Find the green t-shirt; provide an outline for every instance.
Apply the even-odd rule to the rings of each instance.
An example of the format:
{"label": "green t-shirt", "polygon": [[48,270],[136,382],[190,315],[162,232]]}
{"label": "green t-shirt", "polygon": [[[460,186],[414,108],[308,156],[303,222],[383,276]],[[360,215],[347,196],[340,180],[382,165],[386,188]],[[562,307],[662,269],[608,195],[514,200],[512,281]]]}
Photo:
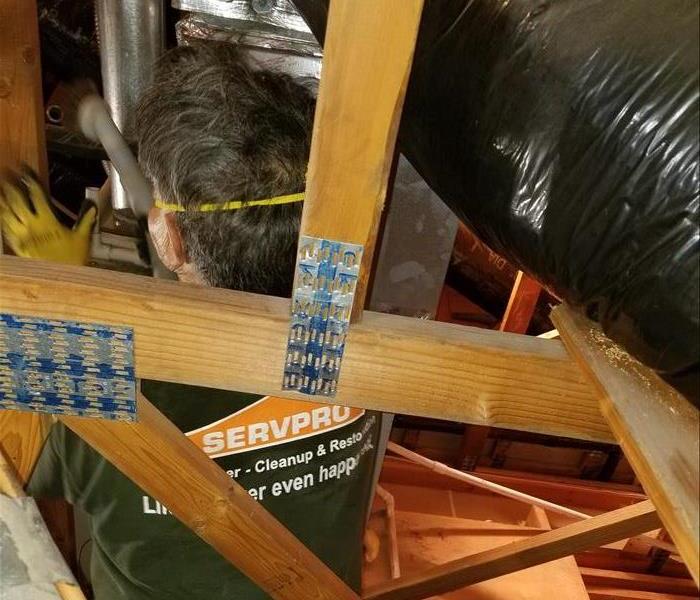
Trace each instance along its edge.
{"label": "green t-shirt", "polygon": [[[368,506],[379,421],[378,414],[363,410],[165,383],[143,381],[142,393],[265,507],[350,586],[359,591],[364,524]],[[269,597],[152,498],[64,426],[56,425],[52,430],[28,487],[32,496],[62,496],[83,509],[89,515],[92,540],[91,579],[97,600],[219,600],[255,600]]]}

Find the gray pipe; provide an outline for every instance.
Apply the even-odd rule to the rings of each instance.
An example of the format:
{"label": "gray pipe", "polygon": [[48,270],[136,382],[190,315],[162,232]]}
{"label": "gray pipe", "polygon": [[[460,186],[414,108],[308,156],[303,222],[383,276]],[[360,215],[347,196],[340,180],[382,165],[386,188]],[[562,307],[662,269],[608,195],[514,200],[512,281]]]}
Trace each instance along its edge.
{"label": "gray pipe", "polygon": [[[118,173],[126,189],[125,199],[129,201],[127,206],[137,218],[142,219],[146,217],[152,202],[152,188],[142,172],[128,145],[117,128],[109,114],[108,109],[103,99],[95,95],[90,95],[83,99],[78,108],[78,120],[80,128],[88,138],[101,143],[112,164],[114,174]],[[175,274],[170,272],[161,262],[148,232],[145,231],[154,278],[175,279]]]}
{"label": "gray pipe", "polygon": [[145,218],[152,203],[152,192],[150,184],[142,173],[128,145],[110,116],[106,104],[99,96],[89,95],[80,102],[78,109],[78,123],[85,136],[94,141],[101,143],[112,164],[113,172],[117,173],[126,192],[124,197],[128,202],[126,208],[130,208],[137,218]]}
{"label": "gray pipe", "polygon": [[[96,0],[96,11],[100,43],[100,56],[104,96],[115,124],[128,141],[133,125],[133,113],[140,94],[152,78],[154,63],[165,48],[165,0]],[[130,203],[118,174],[113,168],[111,174],[112,190],[112,205],[115,210],[129,209]]]}

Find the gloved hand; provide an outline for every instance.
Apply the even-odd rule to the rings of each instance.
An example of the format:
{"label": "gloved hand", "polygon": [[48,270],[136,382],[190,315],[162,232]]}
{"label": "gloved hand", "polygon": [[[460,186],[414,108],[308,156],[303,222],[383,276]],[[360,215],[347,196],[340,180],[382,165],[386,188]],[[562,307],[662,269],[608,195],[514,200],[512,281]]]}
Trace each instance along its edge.
{"label": "gloved hand", "polygon": [[65,226],[56,218],[40,183],[32,175],[23,175],[21,187],[5,179],[0,179],[0,220],[3,236],[9,246],[18,256],[36,258],[68,264],[81,265],[86,264],[89,254],[91,230],[95,221],[97,210],[94,204],[85,212],[72,229]]}

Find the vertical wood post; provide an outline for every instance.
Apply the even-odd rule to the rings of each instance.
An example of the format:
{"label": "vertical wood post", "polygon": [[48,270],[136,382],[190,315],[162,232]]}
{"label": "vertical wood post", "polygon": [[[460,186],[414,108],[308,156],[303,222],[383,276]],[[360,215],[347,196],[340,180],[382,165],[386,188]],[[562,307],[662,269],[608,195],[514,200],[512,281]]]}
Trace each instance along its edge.
{"label": "vertical wood post", "polygon": [[[48,185],[48,172],[44,130],[39,38],[36,0],[0,0],[0,177],[5,169],[15,169],[25,164],[36,171],[44,184]],[[36,462],[49,428],[49,418],[38,414],[0,411],[0,445],[15,468],[22,484],[26,483]],[[3,248],[0,238],[0,253]]]}
{"label": "vertical wood post", "polygon": [[502,331],[522,334],[526,333],[535,311],[542,288],[538,282],[521,271],[518,271],[511,293],[508,304],[500,325],[499,330]]}
{"label": "vertical wood post", "polygon": [[0,0],[0,141],[0,168],[15,168],[25,163],[33,168],[46,184],[48,174],[43,115],[39,37],[36,0]]}
{"label": "vertical wood post", "polygon": [[378,228],[384,203],[402,107],[412,62],[413,52],[424,0],[353,0],[331,2],[325,41],[323,68],[317,105],[300,235],[363,245],[364,251],[353,307],[353,319],[363,311]]}

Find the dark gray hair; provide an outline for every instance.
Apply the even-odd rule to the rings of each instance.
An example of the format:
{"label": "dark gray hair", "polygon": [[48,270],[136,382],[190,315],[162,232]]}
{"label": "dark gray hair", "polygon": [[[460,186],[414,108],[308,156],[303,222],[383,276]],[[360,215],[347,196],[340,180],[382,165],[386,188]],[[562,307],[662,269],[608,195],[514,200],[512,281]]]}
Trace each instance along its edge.
{"label": "dark gray hair", "polygon": [[[141,97],[136,116],[136,128],[140,163],[163,200],[192,209],[203,203],[261,199],[303,191],[311,137],[315,100],[308,90],[288,76],[276,72],[252,70],[244,62],[235,46],[227,43],[209,41],[176,48],[166,53],[158,63],[154,81]],[[234,211],[177,213],[177,219],[189,257],[209,284],[219,287],[286,296],[290,293],[302,203],[273,206],[249,207]]]}

